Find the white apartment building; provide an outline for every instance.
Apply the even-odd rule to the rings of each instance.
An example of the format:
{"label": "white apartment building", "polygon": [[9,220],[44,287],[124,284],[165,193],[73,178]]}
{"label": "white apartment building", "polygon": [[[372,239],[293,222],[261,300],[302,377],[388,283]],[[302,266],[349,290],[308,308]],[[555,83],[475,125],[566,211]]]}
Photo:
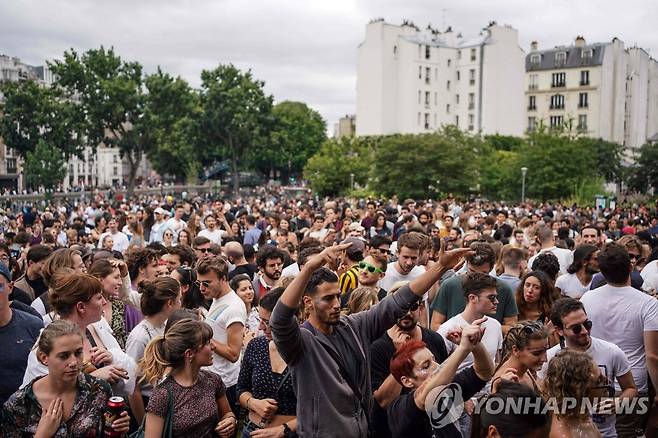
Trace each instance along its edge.
{"label": "white apartment building", "polygon": [[616,38],[609,43],[587,44],[584,38],[579,35],[572,46],[560,46],[552,49],[539,51],[536,41],[532,43],[530,52],[526,57],[525,107],[526,113],[526,129],[533,132],[541,123],[550,128],[565,126],[588,136],[618,143],[631,148],[639,147],[658,132],[658,64],[641,48],[625,49],[622,41]]}
{"label": "white apartment building", "polygon": [[[96,149],[95,154],[91,147],[85,147],[81,157],[71,157],[67,164],[67,174],[62,183],[64,190],[82,186],[111,186],[127,182],[129,171],[129,165],[126,159],[122,159],[117,148],[101,144]],[[21,62],[19,58],[4,55],[0,55],[0,81],[15,81],[30,80],[39,82],[42,86],[50,86],[54,80],[52,72],[45,66],[32,66]],[[0,137],[0,189],[9,188],[21,192],[24,187],[21,158],[5,145]],[[137,174],[139,178],[153,178],[155,175],[147,159],[143,156]],[[0,94],[0,115],[1,117],[2,96]]]}
{"label": "white apartment building", "polygon": [[465,131],[488,134],[521,135],[524,129],[523,91],[524,53],[519,44],[517,30],[509,26],[489,25],[474,38],[465,38],[449,29],[443,32],[430,28],[422,31],[412,24],[392,25],[381,19],[370,22],[366,27],[366,38],[358,47],[356,135],[383,135],[397,133],[421,133],[432,132],[444,125],[453,124]]}

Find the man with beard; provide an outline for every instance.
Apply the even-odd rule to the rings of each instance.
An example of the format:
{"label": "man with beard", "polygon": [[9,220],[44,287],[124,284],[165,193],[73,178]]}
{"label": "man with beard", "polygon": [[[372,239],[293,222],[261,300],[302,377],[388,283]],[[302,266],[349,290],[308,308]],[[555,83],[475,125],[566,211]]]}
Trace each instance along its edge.
{"label": "man with beard", "polygon": [[421,234],[416,232],[409,232],[401,235],[397,242],[397,261],[388,264],[384,278],[380,282],[380,287],[388,291],[396,283],[400,281],[410,281],[420,275],[424,272],[424,268],[418,266],[421,251],[425,248],[425,242]]}
{"label": "man with beard", "polygon": [[259,269],[259,274],[254,277],[253,284],[253,288],[256,294],[259,299],[266,295],[275,285],[281,276],[285,255],[281,250],[271,245],[265,245],[258,251],[257,256],[256,263]]}
{"label": "man with beard", "polygon": [[590,289],[592,278],[595,273],[599,272],[597,258],[599,251],[598,246],[584,244],[577,247],[574,252],[573,263],[568,267],[567,273],[558,277],[556,281],[555,286],[560,289],[561,293],[572,298],[579,299],[584,293]]}
{"label": "man with beard", "polygon": [[437,333],[418,325],[419,318],[425,310],[425,302],[421,299],[413,305],[407,313],[398,319],[394,325],[371,345],[371,378],[374,398],[376,402],[373,406],[373,424],[375,432],[373,436],[386,438],[391,436],[389,428],[386,410],[389,404],[401,394],[403,388],[390,373],[390,361],[397,349],[407,341],[422,341],[433,354],[438,363],[442,363],[448,355],[443,338]]}
{"label": "man with beard", "polygon": [[[562,349],[570,349],[589,354],[605,378],[605,385],[614,388],[615,379],[622,392],[616,397],[620,399],[626,398],[630,399],[637,396],[637,391],[629,362],[624,352],[617,345],[590,335],[592,323],[588,318],[582,303],[575,298],[564,298],[554,302],[551,313],[551,320],[561,338],[564,339],[564,343],[556,345],[547,351],[547,359],[538,375],[543,378],[545,376],[550,360]],[[592,419],[603,437],[617,437],[614,411],[612,415],[594,415]]]}

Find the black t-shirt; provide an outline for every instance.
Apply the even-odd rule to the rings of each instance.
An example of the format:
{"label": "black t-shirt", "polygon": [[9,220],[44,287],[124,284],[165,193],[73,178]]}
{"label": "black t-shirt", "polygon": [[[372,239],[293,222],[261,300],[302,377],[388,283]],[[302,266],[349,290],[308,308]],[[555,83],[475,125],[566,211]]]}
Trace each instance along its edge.
{"label": "black t-shirt", "polygon": [[[388,333],[384,333],[384,335],[375,341],[371,347],[371,379],[373,391],[379,388],[390,373],[390,361],[395,352],[395,347]],[[448,356],[447,350],[442,336],[435,332],[421,326],[421,332],[422,340],[427,346],[434,356],[438,363],[442,363]],[[389,428],[386,410],[382,409],[377,403],[374,403],[373,410],[373,425],[375,432],[374,436],[386,438],[391,436]]]}
{"label": "black t-shirt", "polygon": [[9,300],[12,301],[18,301],[23,303],[30,307],[32,300],[28,294],[23,290],[15,286],[14,286],[10,295],[9,296]]}
{"label": "black t-shirt", "polygon": [[32,288],[34,292],[35,298],[37,298],[44,293],[47,292],[48,288],[45,283],[41,277],[39,277],[35,280],[30,280],[27,276],[25,277],[27,282]]}
{"label": "black t-shirt", "polygon": [[[415,403],[414,398],[415,391],[413,391],[402,395],[392,402],[388,409],[388,420],[392,438],[406,438],[410,437],[419,438],[449,438],[460,437],[461,433],[454,423],[449,424],[437,429],[433,429],[426,411],[418,408]],[[461,388],[461,394],[462,400],[468,400],[485,387],[486,381],[481,380],[477,375],[472,366],[464,369],[456,374],[452,382]]]}
{"label": "black t-shirt", "polygon": [[229,281],[236,276],[240,274],[244,274],[248,275],[251,280],[253,281],[255,273],[258,272],[258,268],[254,265],[248,264],[238,266],[232,271],[228,275],[228,279]]}

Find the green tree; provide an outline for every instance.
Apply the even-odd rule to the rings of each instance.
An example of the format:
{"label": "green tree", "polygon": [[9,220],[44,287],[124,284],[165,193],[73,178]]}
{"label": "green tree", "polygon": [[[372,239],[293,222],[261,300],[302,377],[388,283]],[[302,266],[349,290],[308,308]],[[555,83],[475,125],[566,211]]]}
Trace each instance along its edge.
{"label": "green tree", "polygon": [[487,141],[483,150],[480,161],[480,192],[485,196],[491,199],[514,201],[520,200],[521,194],[521,169],[519,153],[514,151],[493,149]]}
{"label": "green tree", "polygon": [[631,188],[639,192],[645,193],[651,188],[658,189],[658,143],[646,143],[639,148],[636,162],[630,173],[629,184]]}
{"label": "green tree", "polygon": [[103,46],[99,49],[92,49],[80,55],[73,50],[64,53],[64,58],[49,65],[57,79],[54,85],[65,91],[68,98],[79,103],[84,115],[84,133],[91,146],[95,147],[101,143],[117,146],[121,156],[126,158],[129,164],[128,187],[128,195],[131,196],[134,188],[137,171],[143,155],[152,148],[154,140],[149,125],[144,123],[143,116],[145,102],[142,77],[142,67],[139,63],[123,61],[111,48],[107,50]]}
{"label": "green tree", "polygon": [[281,173],[283,181],[288,181],[291,176],[301,174],[308,159],[319,150],[326,138],[326,123],[318,112],[310,108],[305,103],[299,102],[285,101],[275,105],[272,110],[273,126],[270,132],[268,145],[255,153],[254,162],[256,167],[265,173],[275,170]]}
{"label": "green tree", "polygon": [[200,140],[207,152],[205,159],[210,160],[229,156],[233,178],[233,189],[237,193],[239,186],[239,167],[247,161],[249,151],[258,150],[266,141],[271,122],[272,97],[263,93],[264,82],[254,79],[250,71],[243,72],[232,65],[221,65],[213,70],[204,70],[201,74],[202,83],[200,97],[201,106],[200,129]]}
{"label": "green tree", "polygon": [[66,164],[63,152],[57,147],[47,144],[44,140],[39,139],[33,151],[27,151],[23,168],[28,185],[37,190],[41,185],[49,192],[66,176]]}
{"label": "green tree", "polygon": [[42,140],[68,158],[73,155],[80,155],[83,149],[82,137],[82,114],[77,105],[63,98],[61,90],[43,87],[32,81],[0,83],[0,91],[4,97],[2,105],[2,117],[0,117],[0,134],[8,147],[12,148],[23,158],[27,158],[27,153],[35,151],[38,143]]}
{"label": "green tree", "polygon": [[463,133],[453,126],[447,126],[436,133],[417,135],[395,135],[382,138],[380,143],[375,150],[371,175],[371,189],[387,197],[394,195],[401,197],[420,197],[435,196],[439,193],[467,194],[478,190],[479,172],[479,163],[478,158],[483,144],[479,138]]}
{"label": "green tree", "polygon": [[320,148],[308,161],[304,169],[304,178],[309,181],[313,190],[322,196],[335,196],[348,193],[351,188],[351,174],[354,174],[354,183],[364,187],[369,184],[369,171],[371,166],[373,151],[380,138],[374,137],[344,137],[340,139],[329,139],[322,144]]}
{"label": "green tree", "polygon": [[186,81],[179,77],[175,78],[159,70],[155,73],[146,77],[144,81],[147,92],[144,107],[143,124],[148,124],[153,136],[153,147],[147,150],[147,155],[155,170],[162,175],[172,175],[177,181],[194,180],[198,174],[200,167],[199,155],[196,150],[197,143],[198,125],[197,120],[200,113],[198,95],[194,92]]}
{"label": "green tree", "polygon": [[594,152],[590,159],[595,160],[596,166],[596,171],[599,176],[610,182],[618,183],[624,178],[623,155],[623,146],[617,143],[606,141],[600,138],[596,139],[587,137],[579,137],[576,141],[583,151]]}

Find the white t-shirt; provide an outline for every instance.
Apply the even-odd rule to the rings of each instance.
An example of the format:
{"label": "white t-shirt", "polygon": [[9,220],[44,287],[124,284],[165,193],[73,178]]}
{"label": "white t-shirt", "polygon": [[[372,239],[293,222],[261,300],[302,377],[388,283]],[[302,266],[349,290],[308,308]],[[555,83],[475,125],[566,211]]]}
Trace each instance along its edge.
{"label": "white t-shirt", "polygon": [[589,290],[591,284],[591,280],[587,285],[583,285],[580,280],[575,273],[571,274],[567,273],[559,276],[556,281],[555,286],[559,288],[563,294],[575,299],[580,299],[583,294]]}
{"label": "white t-shirt", "polygon": [[[144,352],[147,345],[153,338],[164,335],[165,325],[157,327],[144,319],[137,325],[133,329],[130,333],[126,342],[125,351],[137,364],[143,358]],[[146,396],[150,396],[152,392],[152,386],[147,382],[141,382],[141,388],[142,394]]]}
{"label": "white t-shirt", "polygon": [[[482,339],[482,343],[492,359],[495,361],[497,352],[502,348],[503,338],[501,325],[494,317],[488,317],[486,321],[482,323],[481,327],[486,328]],[[450,354],[456,349],[457,345],[450,341],[446,336],[448,332],[457,328],[463,328],[470,325],[463,317],[462,314],[458,314],[448,320],[439,327],[438,332],[444,339],[448,354]],[[474,361],[473,353],[469,353],[459,366],[457,371],[459,371],[472,365]]]}
{"label": "white t-shirt", "polygon": [[286,277],[290,276],[295,277],[299,274],[300,270],[299,266],[297,263],[293,263],[283,269],[282,272],[281,277]]}
{"label": "white t-shirt", "polygon": [[103,245],[103,241],[106,236],[111,235],[113,240],[113,244],[112,251],[118,251],[124,253],[128,248],[129,244],[129,240],[127,236],[123,232],[117,231],[117,233],[113,234],[110,232],[106,232],[100,235],[98,244],[98,248],[102,248]]}
{"label": "white t-shirt", "polygon": [[425,267],[421,266],[416,266],[407,274],[400,274],[395,266],[398,262],[392,262],[388,264],[386,272],[384,278],[379,281],[379,286],[388,292],[392,287],[396,283],[400,281],[410,281],[421,275],[425,272]]}
{"label": "white t-shirt", "polygon": [[201,230],[198,234],[198,236],[206,237],[208,239],[213,243],[217,244],[221,246],[223,237],[227,234],[226,231],[216,228],[213,232],[208,229]]}
{"label": "white t-shirt", "polygon": [[[624,353],[620,348],[613,344],[604,340],[592,336],[590,348],[585,352],[590,355],[599,368],[600,372],[605,375],[609,383],[614,383],[616,392],[621,391],[617,378],[626,374],[631,370],[629,362]],[[603,437],[614,438],[618,436],[615,427],[615,415],[594,415],[592,419]],[[544,379],[548,368],[549,363],[562,348],[559,344],[547,350],[547,361],[542,367],[538,374],[540,378]]]}
{"label": "white t-shirt", "polygon": [[650,262],[642,269],[641,274],[644,281],[642,288],[647,291],[653,290],[654,291],[658,291],[658,259]]}
{"label": "white t-shirt", "polygon": [[[206,317],[206,322],[213,328],[213,339],[218,342],[223,344],[227,344],[227,328],[234,323],[238,323],[243,326],[247,318],[246,308],[244,303],[234,291],[231,291],[220,298],[214,299],[212,304]],[[236,384],[238,379],[240,367],[240,360],[233,363],[216,353],[213,353],[213,364],[208,369],[220,375],[226,387],[230,387]]]}
{"label": "white t-shirt", "polygon": [[531,270],[532,264],[537,256],[542,253],[549,252],[553,253],[557,257],[560,267],[560,274],[566,274],[569,267],[573,261],[573,255],[572,251],[563,248],[559,248],[554,246],[555,247],[540,250],[538,254],[531,257],[528,261],[528,268]]}
{"label": "white t-shirt", "polygon": [[646,331],[658,331],[658,300],[629,286],[617,287],[606,284],[583,295],[581,299],[589,318],[593,323],[591,335],[617,345],[625,354],[630,364],[636,386],[640,393],[645,395],[648,391],[647,378],[647,368],[643,335]]}

